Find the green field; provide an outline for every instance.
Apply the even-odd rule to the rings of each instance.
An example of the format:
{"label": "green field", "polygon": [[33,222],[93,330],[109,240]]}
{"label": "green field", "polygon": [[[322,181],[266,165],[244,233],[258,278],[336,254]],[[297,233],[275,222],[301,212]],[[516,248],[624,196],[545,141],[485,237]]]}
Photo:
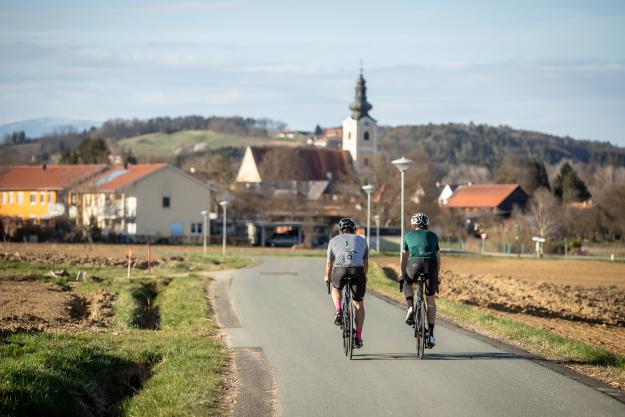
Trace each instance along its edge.
{"label": "green field", "polygon": [[188,153],[193,152],[196,145],[205,144],[198,150],[204,150],[215,149],[225,147],[244,147],[250,145],[261,145],[271,142],[270,138],[242,136],[219,133],[203,130],[187,130],[170,134],[162,133],[154,133],[137,136],[120,140],[116,144],[122,149],[131,149],[134,155],[140,158],[152,158],[157,159],[170,158],[174,155],[181,153]]}
{"label": "green field", "polygon": [[[127,279],[125,268],[92,268],[75,265],[57,265],[74,276],[80,270],[87,272],[87,278],[83,283],[67,279],[54,282],[59,286],[84,295],[100,290],[114,292],[117,296],[112,306],[114,314],[112,323],[104,328],[75,331],[0,331],[0,415],[41,416],[219,416],[227,413],[223,403],[224,387],[223,379],[228,367],[229,353],[217,335],[217,327],[205,292],[210,278],[203,274],[190,272],[245,266],[249,261],[237,257],[203,256],[195,255],[182,262],[156,269],[151,273],[137,270],[131,279]],[[44,264],[1,261],[0,266],[0,279],[27,280],[50,282],[42,273],[50,268]]]}

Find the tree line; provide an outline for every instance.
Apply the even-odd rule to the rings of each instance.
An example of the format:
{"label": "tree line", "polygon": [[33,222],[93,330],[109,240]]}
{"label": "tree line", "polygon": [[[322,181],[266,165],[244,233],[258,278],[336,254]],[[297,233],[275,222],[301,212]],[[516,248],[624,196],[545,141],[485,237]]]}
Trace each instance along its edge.
{"label": "tree line", "polygon": [[272,130],[283,130],[287,124],[267,118],[260,119],[237,117],[219,117],[215,116],[207,117],[195,115],[180,117],[158,117],[145,120],[133,119],[115,119],[107,121],[96,131],[101,137],[113,139],[121,139],[151,133],[173,133],[185,130],[209,130],[221,133],[245,136],[256,136],[267,137]]}
{"label": "tree line", "polygon": [[379,144],[381,150],[396,155],[406,154],[416,149],[420,149],[431,157],[433,161],[454,164],[482,165],[494,170],[507,154],[515,154],[528,158],[532,157],[551,165],[556,164],[565,159],[588,164],[625,166],[625,148],[618,147],[606,142],[579,140],[568,137],[561,137],[532,131],[516,130],[506,126],[497,127],[484,125],[448,123],[450,124],[431,124],[415,126],[402,126],[383,129]]}

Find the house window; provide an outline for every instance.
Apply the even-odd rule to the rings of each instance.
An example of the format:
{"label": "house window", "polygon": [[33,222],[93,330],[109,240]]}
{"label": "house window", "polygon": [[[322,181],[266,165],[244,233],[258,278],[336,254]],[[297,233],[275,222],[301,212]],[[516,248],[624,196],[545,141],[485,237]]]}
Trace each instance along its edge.
{"label": "house window", "polygon": [[369,132],[367,131],[365,132],[364,133],[364,140],[368,141],[370,137],[369,136]]}
{"label": "house window", "polygon": [[[49,203],[53,203],[53,196],[54,196],[53,192],[49,192],[48,195],[48,201]],[[74,198],[74,204],[75,202],[75,196],[72,196],[73,200]]]}
{"label": "house window", "polygon": [[351,132],[348,132],[348,140],[352,139],[351,138]]}
{"label": "house window", "polygon": [[46,200],[46,194],[45,192],[41,192],[40,195],[40,204],[43,205],[45,204]]}
{"label": "house window", "polygon": [[199,223],[191,223],[190,228],[191,226],[191,234],[202,234],[202,228],[203,226],[201,222]]}
{"label": "house window", "polygon": [[22,205],[24,202],[24,193],[22,192],[18,192],[17,195],[17,201],[18,205]]}
{"label": "house window", "polygon": [[13,192],[9,192],[9,204],[14,204],[14,194]]}
{"label": "house window", "polygon": [[36,205],[37,201],[37,193],[35,192],[30,192],[30,204],[32,205]]}
{"label": "house window", "polygon": [[7,192],[2,192],[2,205],[7,204],[8,198]]}
{"label": "house window", "polygon": [[162,201],[162,207],[165,208],[170,208],[171,204],[170,197],[168,196],[163,196]]}

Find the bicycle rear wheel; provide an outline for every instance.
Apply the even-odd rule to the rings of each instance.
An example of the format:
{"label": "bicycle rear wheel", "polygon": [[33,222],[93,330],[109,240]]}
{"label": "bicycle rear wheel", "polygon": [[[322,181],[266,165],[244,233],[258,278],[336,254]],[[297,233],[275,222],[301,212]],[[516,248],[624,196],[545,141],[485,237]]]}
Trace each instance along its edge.
{"label": "bicycle rear wheel", "polygon": [[351,304],[347,307],[350,311],[350,316],[349,337],[349,358],[351,361],[353,353],[354,341],[355,336],[354,332],[353,317],[355,317],[355,313],[353,305],[350,303]]}
{"label": "bicycle rear wheel", "polygon": [[418,322],[418,329],[417,334],[418,332],[417,343],[417,352],[420,359],[423,359],[425,348],[425,340],[426,316],[425,301],[421,300],[419,308],[417,312],[418,318],[417,316]]}
{"label": "bicycle rear wheel", "polygon": [[350,338],[351,328],[351,320],[349,306],[346,301],[346,297],[343,300],[343,316],[342,327],[343,349],[344,355],[347,356],[349,355]]}

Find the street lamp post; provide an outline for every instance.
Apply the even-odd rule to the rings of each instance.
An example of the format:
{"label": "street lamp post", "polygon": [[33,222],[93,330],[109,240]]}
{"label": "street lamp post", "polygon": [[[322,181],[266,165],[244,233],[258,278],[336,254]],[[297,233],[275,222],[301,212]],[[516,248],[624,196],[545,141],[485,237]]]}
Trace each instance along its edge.
{"label": "street lamp post", "polygon": [[376,223],[376,250],[378,254],[380,250],[380,216],[376,214],[374,217],[374,219]]}
{"label": "street lamp post", "polygon": [[206,256],[207,248],[207,222],[208,212],[207,210],[203,210],[202,209],[201,214],[203,217],[203,255]]}
{"label": "street lamp post", "polygon": [[401,176],[401,229],[400,252],[401,255],[401,245],[403,244],[404,230],[404,186],[405,182],[404,177],[404,173],[408,168],[408,167],[414,163],[413,161],[405,158],[403,156],[399,159],[393,160],[392,163],[394,165],[400,170]]}
{"label": "street lamp post", "polygon": [[374,185],[368,184],[364,186],[361,189],[367,193],[367,233],[366,235],[367,245],[369,248],[370,242],[370,229],[371,223],[370,225],[371,201],[371,194],[375,189]]}
{"label": "street lamp post", "polygon": [[226,256],[226,249],[227,227],[227,206],[230,204],[229,201],[224,200],[219,203],[220,207],[221,205],[223,209],[223,214],[222,235],[222,255]]}

